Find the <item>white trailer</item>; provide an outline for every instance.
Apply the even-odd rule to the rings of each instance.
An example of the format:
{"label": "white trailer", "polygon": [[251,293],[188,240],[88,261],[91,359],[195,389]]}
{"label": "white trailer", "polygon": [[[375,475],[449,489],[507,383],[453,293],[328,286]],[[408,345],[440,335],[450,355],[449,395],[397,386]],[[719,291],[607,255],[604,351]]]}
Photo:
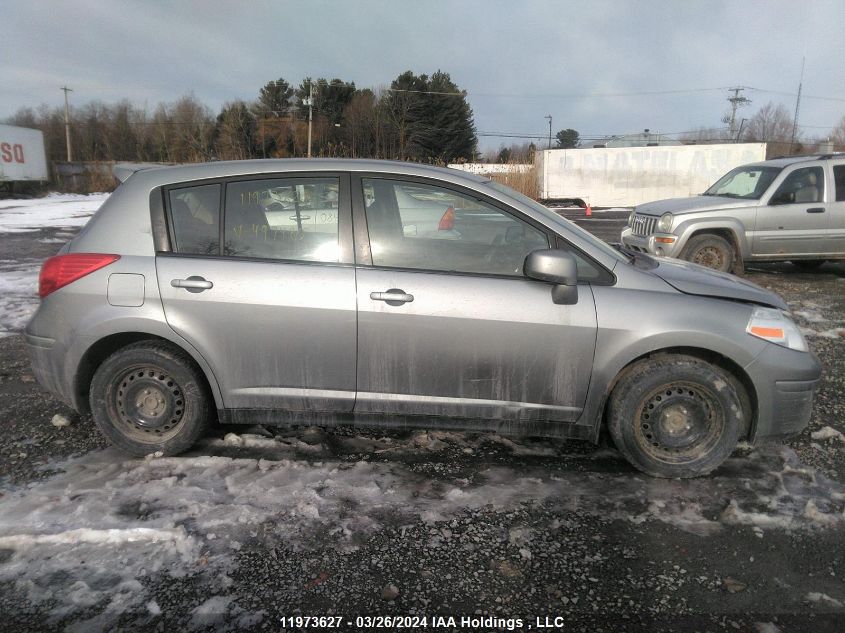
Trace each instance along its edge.
{"label": "white trailer", "polygon": [[43,133],[39,130],[7,125],[0,125],[0,183],[6,183],[24,181],[48,181],[48,175]]}
{"label": "white trailer", "polygon": [[599,207],[631,207],[641,203],[662,199],[684,197],[701,193],[732,168],[743,164],[765,160],[766,143],[727,144],[545,150],[535,153],[541,198],[550,201],[572,201]]}

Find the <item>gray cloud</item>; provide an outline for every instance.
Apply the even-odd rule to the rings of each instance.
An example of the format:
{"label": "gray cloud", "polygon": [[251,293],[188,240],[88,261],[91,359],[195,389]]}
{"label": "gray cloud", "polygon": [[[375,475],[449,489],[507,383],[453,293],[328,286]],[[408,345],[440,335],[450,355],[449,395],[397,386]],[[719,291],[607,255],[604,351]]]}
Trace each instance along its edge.
{"label": "gray cloud", "polygon": [[[507,2],[503,1],[215,2],[141,2],[89,0],[78,2],[34,2],[6,4],[0,25],[4,54],[0,64],[0,118],[11,114],[21,107],[61,103],[60,85],[72,86],[74,103],[125,98],[151,108],[160,101],[171,101],[191,91],[214,109],[231,99],[253,99],[262,83],[281,76],[296,84],[305,76],[341,77],[365,88],[387,84],[402,71],[431,72],[443,68],[469,93],[479,131],[544,133],[547,113],[554,117],[554,128],[573,127],[584,133],[627,132],[647,127],[672,132],[717,125],[727,107],[725,91],[618,97],[574,97],[570,96],[719,87],[739,84],[792,93],[797,89],[802,55],[806,55],[805,95],[845,97],[840,29],[842,6],[838,0],[746,2]],[[834,126],[845,113],[845,101],[803,100],[800,123],[809,126]],[[755,104],[743,111],[745,117],[770,99],[794,108],[794,97],[748,91]],[[485,138],[483,147],[496,147],[501,140]],[[807,127],[807,134],[821,134],[826,130]]]}

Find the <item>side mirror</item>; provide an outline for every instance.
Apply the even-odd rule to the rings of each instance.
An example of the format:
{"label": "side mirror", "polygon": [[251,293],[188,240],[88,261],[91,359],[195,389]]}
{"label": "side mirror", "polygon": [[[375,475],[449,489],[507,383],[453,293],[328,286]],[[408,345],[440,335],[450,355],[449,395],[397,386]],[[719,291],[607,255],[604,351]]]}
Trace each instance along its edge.
{"label": "side mirror", "polygon": [[570,305],[576,304],[578,299],[577,280],[578,282],[576,260],[570,252],[559,249],[545,249],[531,252],[525,259],[524,268],[524,275],[530,278],[555,284],[552,290],[552,299],[555,304]]}

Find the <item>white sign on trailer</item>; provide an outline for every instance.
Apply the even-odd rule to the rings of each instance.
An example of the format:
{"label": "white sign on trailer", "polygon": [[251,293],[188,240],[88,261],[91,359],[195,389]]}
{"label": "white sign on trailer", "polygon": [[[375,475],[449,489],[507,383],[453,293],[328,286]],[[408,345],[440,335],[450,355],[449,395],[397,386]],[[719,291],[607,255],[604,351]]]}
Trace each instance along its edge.
{"label": "white sign on trailer", "polygon": [[701,193],[729,170],[740,165],[765,160],[766,143],[727,144],[575,149],[538,151],[536,159],[542,199],[580,199],[594,207],[629,207],[656,200],[689,196]]}
{"label": "white sign on trailer", "polygon": [[48,175],[43,134],[40,130],[6,125],[0,125],[0,182],[27,181],[48,181]]}

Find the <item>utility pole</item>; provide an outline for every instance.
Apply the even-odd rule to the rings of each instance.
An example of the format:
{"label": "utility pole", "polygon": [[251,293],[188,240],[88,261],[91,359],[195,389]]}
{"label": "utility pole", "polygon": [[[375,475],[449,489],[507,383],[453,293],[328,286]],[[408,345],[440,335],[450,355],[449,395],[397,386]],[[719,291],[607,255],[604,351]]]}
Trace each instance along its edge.
{"label": "utility pole", "polygon": [[548,149],[551,149],[552,129],[552,116],[550,115],[546,115],[548,116],[543,117],[549,120],[549,128],[548,145]]}
{"label": "utility pole", "polygon": [[805,58],[802,56],[802,65],[801,76],[799,81],[799,85],[796,102],[792,132],[790,144],[790,153],[792,153],[797,132],[799,112],[802,89],[805,63]]}
{"label": "utility pole", "polygon": [[312,113],[313,105],[313,83],[309,82],[309,96],[307,100],[307,104],[309,109],[308,120],[308,138],[307,157],[311,159],[312,153],[312,119],[313,111]]}
{"label": "utility pole", "polygon": [[729,131],[731,138],[735,137],[736,127],[736,114],[737,108],[751,103],[751,101],[745,97],[738,94],[745,89],[742,87],[735,87],[728,90],[734,92],[733,96],[727,99],[731,105],[731,113],[729,121]]}
{"label": "utility pole", "polygon": [[60,88],[60,89],[64,91],[65,101],[65,127],[66,137],[67,159],[68,163],[72,161],[72,154],[70,130],[69,114],[68,93],[73,90],[65,86]]}

